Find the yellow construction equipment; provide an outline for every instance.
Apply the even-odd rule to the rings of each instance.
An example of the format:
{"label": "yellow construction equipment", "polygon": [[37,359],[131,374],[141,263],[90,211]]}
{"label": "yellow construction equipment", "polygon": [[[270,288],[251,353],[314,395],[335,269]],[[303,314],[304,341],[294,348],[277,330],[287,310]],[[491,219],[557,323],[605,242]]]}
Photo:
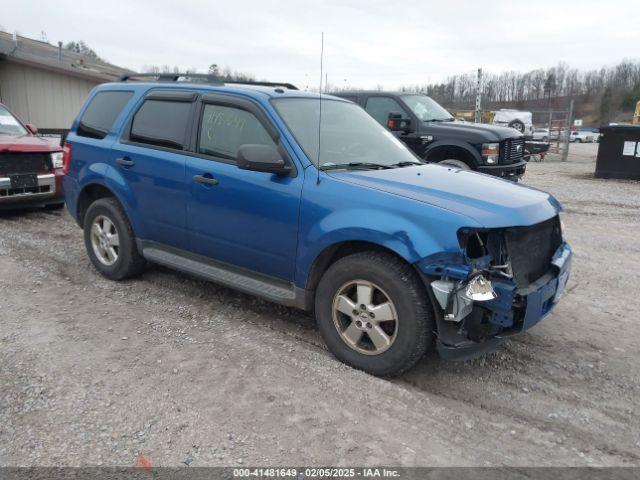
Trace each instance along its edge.
{"label": "yellow construction equipment", "polygon": [[[460,111],[451,111],[450,113],[456,118],[461,120],[465,120],[470,122],[474,122],[475,118],[475,111],[465,110]],[[491,124],[495,115],[495,111],[482,111],[481,118],[481,123]]]}

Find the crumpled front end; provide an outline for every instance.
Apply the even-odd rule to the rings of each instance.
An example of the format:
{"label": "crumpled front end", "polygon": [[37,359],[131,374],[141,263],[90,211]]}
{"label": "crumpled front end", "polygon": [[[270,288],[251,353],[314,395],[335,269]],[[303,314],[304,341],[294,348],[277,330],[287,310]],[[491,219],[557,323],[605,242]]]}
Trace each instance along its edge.
{"label": "crumpled front end", "polygon": [[506,338],[531,328],[548,314],[563,294],[570,274],[572,253],[569,245],[563,240],[560,219],[556,216],[533,226],[490,229],[461,229],[458,233],[460,253],[443,252],[423,259],[417,265],[425,280],[431,299],[436,307],[438,335],[438,350],[443,358],[453,360],[467,360],[493,349]]}

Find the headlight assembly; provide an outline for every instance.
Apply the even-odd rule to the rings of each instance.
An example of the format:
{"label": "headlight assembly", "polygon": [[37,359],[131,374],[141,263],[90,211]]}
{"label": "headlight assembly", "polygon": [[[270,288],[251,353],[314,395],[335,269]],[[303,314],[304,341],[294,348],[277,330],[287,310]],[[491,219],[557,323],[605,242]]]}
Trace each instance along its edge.
{"label": "headlight assembly", "polygon": [[484,161],[488,164],[497,164],[499,156],[499,143],[485,143],[481,145],[481,154]]}
{"label": "headlight assembly", "polygon": [[52,165],[54,169],[63,168],[64,163],[63,160],[63,153],[61,152],[55,152],[50,154]]}

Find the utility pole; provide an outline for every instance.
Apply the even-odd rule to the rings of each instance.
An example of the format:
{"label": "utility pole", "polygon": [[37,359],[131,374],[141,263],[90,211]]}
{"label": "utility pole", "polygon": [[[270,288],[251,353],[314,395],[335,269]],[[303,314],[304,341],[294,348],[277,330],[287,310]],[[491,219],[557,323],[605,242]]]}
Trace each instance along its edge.
{"label": "utility pole", "polygon": [[482,68],[478,68],[477,75],[477,87],[475,107],[475,120],[474,118],[475,123],[481,123],[481,106],[482,84]]}
{"label": "utility pole", "polygon": [[563,143],[564,148],[563,149],[561,157],[561,162],[566,162],[568,158],[569,148],[570,143],[569,142],[571,130],[573,123],[573,115],[574,101],[575,100],[571,99],[569,106],[568,114],[566,118],[565,131],[565,137]]}

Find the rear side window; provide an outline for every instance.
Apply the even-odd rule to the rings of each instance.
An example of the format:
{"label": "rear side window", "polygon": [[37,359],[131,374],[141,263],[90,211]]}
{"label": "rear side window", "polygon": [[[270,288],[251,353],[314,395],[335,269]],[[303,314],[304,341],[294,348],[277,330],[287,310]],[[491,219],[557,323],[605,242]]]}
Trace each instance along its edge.
{"label": "rear side window", "polygon": [[274,141],[257,117],[248,111],[233,107],[219,105],[205,104],[200,130],[198,152],[236,160],[239,146],[246,144],[276,145]]}
{"label": "rear side window", "polygon": [[186,133],[191,114],[192,102],[185,102],[166,100],[156,100],[150,99],[145,101],[134,117],[131,125],[130,140],[168,148],[184,149],[186,141]]}
{"label": "rear side window", "polygon": [[126,91],[104,91],[96,94],[91,101],[80,120],[77,130],[77,134],[81,136],[101,139],[105,137],[115,120],[132,96],[134,92]]}

